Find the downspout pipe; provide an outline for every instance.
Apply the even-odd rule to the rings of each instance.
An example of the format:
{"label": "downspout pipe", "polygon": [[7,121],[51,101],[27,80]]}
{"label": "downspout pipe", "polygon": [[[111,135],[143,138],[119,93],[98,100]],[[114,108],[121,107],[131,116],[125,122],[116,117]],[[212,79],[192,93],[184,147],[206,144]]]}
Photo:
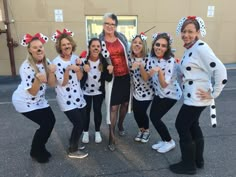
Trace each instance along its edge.
{"label": "downspout pipe", "polygon": [[10,60],[11,70],[12,76],[14,76],[15,78],[16,74],[15,62],[14,55],[14,43],[13,39],[11,35],[10,24],[8,12],[8,5],[7,0],[3,0],[4,10],[5,16],[5,20],[4,22],[5,26],[5,30],[1,30],[3,33],[6,32],[7,40],[7,44],[9,51]]}

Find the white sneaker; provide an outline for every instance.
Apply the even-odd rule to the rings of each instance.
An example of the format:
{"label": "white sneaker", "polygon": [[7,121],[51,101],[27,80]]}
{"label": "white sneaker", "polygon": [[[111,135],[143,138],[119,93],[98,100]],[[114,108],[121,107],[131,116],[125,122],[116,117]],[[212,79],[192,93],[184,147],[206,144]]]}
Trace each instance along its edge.
{"label": "white sneaker", "polygon": [[98,131],[96,132],[95,133],[95,143],[101,143],[102,141],[101,133]]}
{"label": "white sneaker", "polygon": [[175,146],[175,142],[176,141],[172,140],[168,142],[165,142],[163,146],[161,146],[158,150],[157,148],[157,152],[161,153],[165,153],[175,148],[176,144]]}
{"label": "white sneaker", "polygon": [[77,158],[82,159],[88,156],[88,153],[86,152],[82,152],[84,151],[77,150],[77,151],[69,153],[68,156],[68,157],[73,158]]}
{"label": "white sneaker", "polygon": [[82,142],[87,144],[88,142],[89,144],[89,132],[83,132]]}
{"label": "white sneaker", "polygon": [[152,145],[152,149],[157,150],[166,143],[163,141],[158,141],[157,143]]}

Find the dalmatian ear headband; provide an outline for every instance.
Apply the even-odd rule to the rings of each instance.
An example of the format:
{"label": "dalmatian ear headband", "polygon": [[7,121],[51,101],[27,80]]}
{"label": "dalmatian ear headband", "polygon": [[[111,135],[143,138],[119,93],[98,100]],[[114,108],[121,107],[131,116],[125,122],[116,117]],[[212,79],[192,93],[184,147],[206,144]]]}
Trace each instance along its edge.
{"label": "dalmatian ear headband", "polygon": [[71,31],[65,28],[65,30],[64,28],[62,32],[58,30],[56,30],[56,31],[51,38],[52,41],[55,42],[56,42],[57,38],[58,38],[63,34],[67,34],[72,37],[74,36],[74,33]]}
{"label": "dalmatian ear headband", "polygon": [[132,41],[133,40],[138,36],[140,36],[140,37],[142,41],[146,41],[147,39],[147,37],[144,32],[140,32],[142,33],[130,36],[132,37]]}
{"label": "dalmatian ear headband", "polygon": [[154,33],[152,37],[153,38],[153,42],[159,35],[164,34],[165,34],[169,37],[169,41],[170,45],[173,43],[173,39],[171,35],[169,33],[161,32],[163,33],[160,32],[158,33]]}
{"label": "dalmatian ear headband", "polygon": [[202,18],[201,17],[191,16],[187,16],[189,17],[185,17],[181,18],[177,26],[176,33],[178,35],[181,33],[181,29],[184,23],[187,19],[196,20],[198,23],[200,27],[200,32],[202,37],[204,37],[206,34],[205,24]]}
{"label": "dalmatian ear headband", "polygon": [[21,43],[22,46],[27,47],[30,42],[31,42],[33,38],[38,38],[42,43],[43,44],[47,42],[48,42],[48,37],[44,35],[41,33],[36,33],[35,35],[31,36],[30,34],[26,34],[24,35],[22,40]]}

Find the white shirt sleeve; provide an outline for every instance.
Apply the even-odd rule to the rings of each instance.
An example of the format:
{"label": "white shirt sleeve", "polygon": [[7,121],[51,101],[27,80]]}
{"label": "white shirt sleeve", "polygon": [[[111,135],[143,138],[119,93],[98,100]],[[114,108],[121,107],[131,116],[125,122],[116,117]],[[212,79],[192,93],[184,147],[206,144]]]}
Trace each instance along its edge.
{"label": "white shirt sleeve", "polygon": [[210,47],[205,43],[206,44],[198,48],[199,57],[200,61],[199,62],[203,69],[204,70],[209,73],[209,74],[214,80],[213,88],[212,93],[212,97],[215,98],[219,96],[225,85],[227,81],[227,73],[226,69],[224,65],[215,55]]}

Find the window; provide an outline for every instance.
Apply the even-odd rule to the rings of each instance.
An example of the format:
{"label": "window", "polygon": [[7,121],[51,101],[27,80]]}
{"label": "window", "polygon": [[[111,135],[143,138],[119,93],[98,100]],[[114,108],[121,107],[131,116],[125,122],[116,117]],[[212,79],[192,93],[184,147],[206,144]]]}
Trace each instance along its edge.
{"label": "window", "polygon": [[[124,34],[127,38],[130,43],[132,38],[131,38],[133,34],[137,34],[137,16],[116,16],[118,17],[119,25],[118,23],[117,31],[118,31]],[[87,16],[86,19],[86,37],[87,41],[94,37],[98,37],[98,35],[102,32],[103,26],[103,16]]]}

